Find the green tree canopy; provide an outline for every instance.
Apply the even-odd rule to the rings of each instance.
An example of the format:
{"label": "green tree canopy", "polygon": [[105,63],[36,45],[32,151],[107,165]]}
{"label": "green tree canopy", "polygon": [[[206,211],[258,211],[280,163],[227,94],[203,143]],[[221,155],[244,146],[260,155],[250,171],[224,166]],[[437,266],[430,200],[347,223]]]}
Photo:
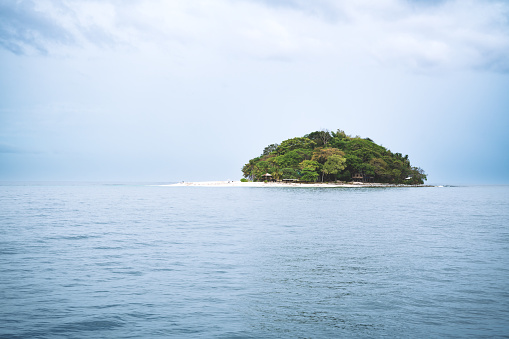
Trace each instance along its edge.
{"label": "green tree canopy", "polygon": [[335,176],[339,173],[346,168],[346,158],[343,157],[339,155],[331,155],[327,160],[323,166],[323,172],[326,174],[331,175],[331,174]]}
{"label": "green tree canopy", "polygon": [[319,171],[321,170],[322,166],[321,164],[316,161],[310,160],[303,160],[299,165],[302,171],[301,172],[301,180],[304,181],[310,182],[311,181],[316,181],[319,176]]}
{"label": "green tree canopy", "polygon": [[302,137],[297,137],[271,144],[264,149],[261,156],[252,159],[241,168],[244,177],[254,181],[262,181],[264,173],[270,173],[275,180],[288,179],[298,179],[304,181],[316,181],[321,176],[322,181],[342,180],[347,181],[352,180],[352,176],[367,178],[373,181],[384,183],[391,183],[422,184],[428,177],[421,168],[412,166],[407,154],[394,153],[382,146],[377,144],[370,138],[353,137],[338,129],[335,133],[325,130],[312,132]]}
{"label": "green tree canopy", "polygon": [[327,161],[330,156],[337,155],[342,157],[346,154],[344,152],[336,148],[315,148],[313,152],[313,155],[311,159],[323,164]]}
{"label": "green tree canopy", "polygon": [[316,143],[308,138],[304,137],[297,137],[295,138],[289,139],[284,141],[278,146],[276,151],[279,155],[283,155],[288,152],[297,149],[307,149],[311,150],[315,148]]}
{"label": "green tree canopy", "polygon": [[271,153],[276,151],[279,144],[275,143],[276,144],[271,144],[264,148],[263,153],[262,151],[262,156],[269,155]]}

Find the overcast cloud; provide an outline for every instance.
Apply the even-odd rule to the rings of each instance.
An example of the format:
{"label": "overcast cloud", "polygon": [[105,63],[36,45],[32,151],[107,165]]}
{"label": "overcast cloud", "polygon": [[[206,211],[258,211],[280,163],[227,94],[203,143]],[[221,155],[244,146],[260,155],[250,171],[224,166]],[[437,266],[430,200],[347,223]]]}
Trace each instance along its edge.
{"label": "overcast cloud", "polygon": [[[0,180],[134,180],[165,181],[239,178],[241,165],[260,153],[265,145],[323,128],[337,129],[371,138],[394,151],[408,153],[413,163],[424,168],[434,182],[509,182],[509,159],[506,153],[509,100],[509,3],[502,1],[413,1],[405,0],[313,1],[289,0],[143,1],[37,1],[7,1],[0,3],[0,167]],[[487,166],[494,171],[488,179],[484,173]]]}
{"label": "overcast cloud", "polygon": [[195,53],[203,49],[225,57],[239,57],[290,60],[309,57],[322,58],[356,58],[364,56],[384,65],[398,64],[414,71],[440,70],[470,67],[505,72],[509,70],[508,58],[509,50],[509,5],[503,2],[489,1],[443,1],[430,4],[424,1],[364,0],[352,2],[324,1],[309,2],[299,1],[143,1],[14,1],[0,5],[2,46],[15,54],[48,53],[54,55],[69,55],[85,53],[100,53],[105,49],[113,50],[126,49],[143,50],[150,49],[162,53],[180,51],[181,55]]}

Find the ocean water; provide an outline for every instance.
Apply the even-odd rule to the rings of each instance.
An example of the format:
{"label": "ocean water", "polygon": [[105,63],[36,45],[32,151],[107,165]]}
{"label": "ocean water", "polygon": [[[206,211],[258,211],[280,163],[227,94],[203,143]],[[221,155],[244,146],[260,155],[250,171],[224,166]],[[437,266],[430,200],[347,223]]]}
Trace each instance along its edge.
{"label": "ocean water", "polygon": [[144,185],[70,184],[5,184],[0,185],[0,338],[275,338],[388,337],[392,338],[457,337],[509,337],[509,186],[413,188],[246,188],[168,187]]}

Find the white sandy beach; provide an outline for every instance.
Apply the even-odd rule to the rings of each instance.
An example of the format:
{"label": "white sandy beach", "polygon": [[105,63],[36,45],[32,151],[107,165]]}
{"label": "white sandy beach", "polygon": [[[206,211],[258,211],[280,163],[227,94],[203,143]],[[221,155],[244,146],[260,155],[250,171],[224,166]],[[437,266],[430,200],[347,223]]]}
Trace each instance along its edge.
{"label": "white sandy beach", "polygon": [[[326,188],[341,187],[349,188],[356,187],[413,187],[415,186],[401,185],[396,185],[376,183],[362,183],[358,182],[352,183],[301,183],[266,182],[252,182],[230,181],[205,181],[203,182],[183,182],[175,184],[161,185],[162,186],[167,186],[180,187],[185,186],[208,187],[279,187],[322,187]],[[420,185],[421,187],[426,185]]]}

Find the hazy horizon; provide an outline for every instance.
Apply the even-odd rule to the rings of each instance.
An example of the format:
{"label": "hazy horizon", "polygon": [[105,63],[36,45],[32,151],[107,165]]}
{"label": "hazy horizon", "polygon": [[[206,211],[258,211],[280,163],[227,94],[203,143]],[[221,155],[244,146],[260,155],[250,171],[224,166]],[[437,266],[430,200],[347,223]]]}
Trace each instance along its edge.
{"label": "hazy horizon", "polygon": [[265,146],[321,129],[342,130],[350,135],[368,137],[392,151],[409,155],[412,165],[425,169],[430,184],[509,184],[509,25],[509,3],[502,1],[361,0],[354,3],[326,0],[309,3],[300,0],[146,1],[23,1],[3,1],[0,11],[0,181],[166,182],[241,179],[241,167],[250,159],[260,154]]}

